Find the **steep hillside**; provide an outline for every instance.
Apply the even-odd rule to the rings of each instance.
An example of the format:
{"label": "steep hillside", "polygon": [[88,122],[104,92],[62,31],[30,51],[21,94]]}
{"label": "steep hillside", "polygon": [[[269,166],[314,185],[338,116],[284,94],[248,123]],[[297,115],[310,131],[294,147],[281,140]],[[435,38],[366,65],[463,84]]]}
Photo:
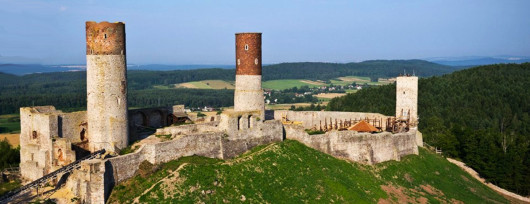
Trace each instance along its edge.
{"label": "steep hillside", "polygon": [[422,149],[419,156],[409,156],[398,162],[387,162],[372,166],[361,165],[340,160],[305,146],[297,141],[286,140],[286,141],[256,148],[249,152],[233,160],[221,160],[198,157],[187,157],[164,164],[159,170],[151,174],[146,173],[151,167],[145,164],[137,176],[115,187],[108,203],[130,203],[134,201],[145,203],[221,203],[225,202],[238,203],[242,201],[254,203],[291,203],[310,202],[329,203],[333,202],[346,203],[408,202],[427,203],[447,202],[454,203],[461,201],[468,203],[482,203],[487,202],[508,203],[505,199],[472,178],[467,174],[441,157],[428,152]]}
{"label": "steep hillside", "polygon": [[[490,182],[522,195],[530,195],[530,63],[522,64],[507,64],[483,66],[456,72],[445,76],[420,79],[419,84],[419,104],[420,129],[424,134],[424,141],[434,146],[441,147],[445,155],[460,158],[472,167]],[[328,105],[329,110],[345,111],[378,112],[393,116],[395,108],[395,84],[377,88],[365,89],[341,98],[333,99]]]}

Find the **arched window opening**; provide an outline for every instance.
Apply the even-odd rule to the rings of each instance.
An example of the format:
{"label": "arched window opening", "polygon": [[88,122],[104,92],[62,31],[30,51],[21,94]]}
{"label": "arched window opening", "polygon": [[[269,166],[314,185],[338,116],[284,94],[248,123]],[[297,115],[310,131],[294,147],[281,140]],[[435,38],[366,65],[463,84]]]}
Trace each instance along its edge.
{"label": "arched window opening", "polygon": [[83,128],[81,132],[80,133],[80,137],[81,141],[85,141],[86,139],[86,135],[85,137],[86,132],[87,131]]}

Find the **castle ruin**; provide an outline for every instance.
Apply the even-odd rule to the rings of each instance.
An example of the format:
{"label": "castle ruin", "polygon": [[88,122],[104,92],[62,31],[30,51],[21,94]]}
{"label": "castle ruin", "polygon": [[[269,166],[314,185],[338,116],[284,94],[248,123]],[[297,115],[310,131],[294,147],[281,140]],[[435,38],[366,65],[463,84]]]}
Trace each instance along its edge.
{"label": "castle ruin", "polygon": [[[185,156],[197,155],[214,158],[227,159],[233,158],[256,146],[291,139],[299,141],[308,146],[337,157],[365,164],[373,164],[390,160],[399,160],[403,155],[418,154],[418,146],[421,142],[421,135],[417,130],[417,77],[411,76],[404,78],[398,77],[396,92],[396,116],[387,116],[376,113],[316,111],[276,111],[266,118],[261,78],[261,33],[236,33],[236,85],[234,99],[234,109],[224,111],[218,120],[195,124],[171,126],[171,119],[183,114],[181,105],[166,109],[127,110],[127,99],[125,29],[124,23],[86,22],[87,54],[87,111],[64,113],[51,106],[27,107],[21,108],[21,171],[23,179],[27,181],[37,181],[66,167],[71,167],[67,173],[61,173],[56,180],[45,180],[56,184],[60,178],[64,180],[62,188],[66,188],[84,203],[105,203],[114,185],[132,177],[136,174],[141,163],[161,164]],[[305,130],[322,126],[322,121],[334,121],[336,127],[339,121],[347,121],[353,118],[374,118],[379,121],[382,131],[378,133],[364,133],[336,128],[331,128],[323,134],[309,135]],[[408,127],[399,131],[385,132],[390,124],[381,121],[401,121]],[[145,139],[138,134],[146,126],[159,128]],[[123,155],[116,154],[122,149],[127,147],[134,139],[139,141],[133,145],[134,152]],[[104,155],[80,161],[85,155],[107,151]],[[300,124],[286,124],[281,121],[287,118]]]}

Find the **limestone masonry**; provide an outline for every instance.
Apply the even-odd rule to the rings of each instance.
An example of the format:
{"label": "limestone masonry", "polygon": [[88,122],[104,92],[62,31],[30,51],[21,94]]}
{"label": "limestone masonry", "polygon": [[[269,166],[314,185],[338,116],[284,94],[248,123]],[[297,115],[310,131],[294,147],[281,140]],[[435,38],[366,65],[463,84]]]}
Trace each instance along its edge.
{"label": "limestone masonry", "polygon": [[93,22],[86,22],[87,64],[87,109],[89,149],[91,151],[96,151],[102,149],[113,152],[118,151],[128,145],[127,89],[127,81],[126,70],[127,72],[125,49],[125,26],[123,23]]}
{"label": "limestone masonry", "polygon": [[414,76],[398,76],[396,82],[396,117],[401,120],[409,120],[409,124],[415,126],[418,120],[417,110],[418,96],[418,77]]}
{"label": "limestone masonry", "polygon": [[[182,105],[167,107],[127,110],[127,90],[125,36],[125,27],[124,23],[86,22],[87,62],[87,111],[64,113],[51,106],[20,107],[21,129],[20,139],[21,151],[21,175],[26,182],[33,181],[70,164],[81,162],[79,166],[52,181],[61,188],[66,188],[82,203],[104,203],[115,185],[136,175],[141,162],[147,162],[157,165],[186,156],[197,155],[214,158],[227,159],[233,158],[256,146],[289,139],[296,140],[308,146],[336,157],[366,164],[374,164],[390,160],[400,160],[403,155],[418,154],[418,145],[422,144],[421,134],[417,129],[417,94],[418,78],[410,76],[397,78],[396,116],[387,116],[377,113],[309,111],[268,111],[266,119],[263,92],[261,85],[261,33],[236,33],[236,83],[233,110],[225,110],[221,115],[204,120],[187,116]],[[376,132],[361,133],[346,129],[354,123],[363,120],[377,128]],[[80,161],[83,157],[103,148],[107,153],[97,158]],[[132,148],[132,153],[121,155],[117,154],[126,147]],[[323,134],[309,135],[305,130],[320,130]],[[185,124],[192,119],[196,124]]]}

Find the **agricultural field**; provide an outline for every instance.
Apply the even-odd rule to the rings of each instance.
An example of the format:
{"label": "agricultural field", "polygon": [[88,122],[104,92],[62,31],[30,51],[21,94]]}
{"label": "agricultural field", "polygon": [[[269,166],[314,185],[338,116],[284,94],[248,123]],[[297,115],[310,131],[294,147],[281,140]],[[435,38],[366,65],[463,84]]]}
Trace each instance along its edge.
{"label": "agricultural field", "polygon": [[291,88],[296,87],[307,86],[311,88],[316,87],[324,86],[327,85],[321,82],[320,82],[308,80],[288,79],[285,79],[281,80],[274,80],[266,81],[262,82],[262,87],[265,89],[282,90]]}
{"label": "agricultural field", "polygon": [[7,114],[5,115],[0,115],[0,133],[19,133],[20,131],[20,116],[17,114]]}
{"label": "agricultural field", "polygon": [[313,95],[320,99],[321,98],[331,99],[336,97],[340,97],[346,95],[346,93],[320,93],[316,95]]}
{"label": "agricultural field", "polygon": [[[318,80],[316,81],[311,80],[295,79],[286,79],[263,81],[262,86],[264,89],[281,90],[297,87],[307,86],[311,88],[325,86],[332,84],[335,85],[349,85],[355,82],[359,84],[380,85],[391,83],[388,79],[383,79],[379,82],[371,82],[369,77],[350,76],[346,76],[330,80],[328,84],[323,81]],[[174,88],[180,88],[203,89],[235,89],[234,84],[235,85],[233,81],[215,80],[205,80],[201,81],[194,81],[177,84],[174,85]],[[161,89],[166,89],[171,88],[167,86],[155,85],[154,88]]]}
{"label": "agricultural field", "polygon": [[6,133],[8,134],[0,134],[0,141],[7,140],[7,141],[12,147],[16,147],[20,145],[20,134],[12,134]]}
{"label": "agricultural field", "polygon": [[234,89],[234,82],[225,81],[221,80],[205,80],[201,81],[196,81],[183,83],[177,84],[176,83],[175,88],[183,88],[202,89]]}

